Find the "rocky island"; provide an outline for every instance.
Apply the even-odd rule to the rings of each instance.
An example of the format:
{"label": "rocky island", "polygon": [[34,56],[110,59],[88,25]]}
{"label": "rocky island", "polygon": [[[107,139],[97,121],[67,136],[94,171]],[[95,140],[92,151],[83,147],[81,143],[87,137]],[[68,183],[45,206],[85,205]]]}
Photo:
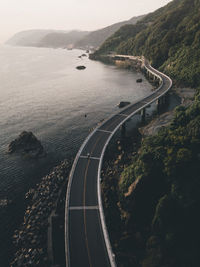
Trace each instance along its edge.
{"label": "rocky island", "polygon": [[32,132],[23,131],[16,139],[9,144],[8,149],[8,153],[10,154],[14,153],[18,153],[28,157],[31,158],[35,158],[44,157],[46,154],[43,147],[41,143]]}
{"label": "rocky island", "polygon": [[83,70],[87,68],[84,66],[77,66],[76,69],[81,70]]}
{"label": "rocky island", "polygon": [[126,101],[121,101],[118,105],[119,108],[122,108],[130,104],[130,102]]}

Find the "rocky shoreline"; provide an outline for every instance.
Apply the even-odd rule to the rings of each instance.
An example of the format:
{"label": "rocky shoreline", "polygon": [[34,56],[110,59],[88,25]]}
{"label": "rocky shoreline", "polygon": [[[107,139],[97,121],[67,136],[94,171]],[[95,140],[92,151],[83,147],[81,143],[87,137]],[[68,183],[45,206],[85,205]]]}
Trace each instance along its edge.
{"label": "rocky shoreline", "polygon": [[64,160],[59,166],[55,167],[51,173],[42,178],[41,182],[37,184],[35,189],[30,189],[25,198],[27,203],[27,207],[24,216],[24,220],[19,229],[15,230],[13,238],[13,242],[15,247],[15,253],[13,258],[10,264],[11,267],[22,266],[48,266],[51,264],[48,255],[48,234],[49,222],[48,220],[53,211],[56,212],[59,197],[63,188],[63,187],[67,188],[68,177],[71,167],[71,161]]}

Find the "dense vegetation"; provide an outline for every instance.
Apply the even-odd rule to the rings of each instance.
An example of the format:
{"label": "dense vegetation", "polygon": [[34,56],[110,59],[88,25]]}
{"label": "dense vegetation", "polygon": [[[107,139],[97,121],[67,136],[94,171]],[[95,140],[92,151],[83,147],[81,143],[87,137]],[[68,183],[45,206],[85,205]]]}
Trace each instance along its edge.
{"label": "dense vegetation", "polygon": [[120,52],[117,48],[123,44],[126,44],[127,40],[128,40],[132,37],[135,37],[137,33],[147,28],[152,22],[154,20],[159,17],[160,14],[166,7],[163,8],[159,9],[154,12],[147,15],[140,19],[135,25],[130,25],[134,23],[129,23],[129,21],[118,30],[114,33],[111,35],[109,37],[101,46],[96,52],[96,54],[104,54],[106,53],[115,51]]}
{"label": "dense vegetation", "polygon": [[159,68],[164,71],[183,84],[195,87],[200,83],[200,21],[199,17],[200,11],[200,0],[174,0],[166,6],[150,14],[136,24],[131,26],[125,26],[118,31],[113,35],[102,45],[97,53],[106,53],[110,51],[114,51],[120,54],[144,55],[151,61],[154,66]]}
{"label": "dense vegetation", "polygon": [[200,181],[199,177],[200,169],[200,93],[198,93],[193,104],[187,108],[180,106],[176,109],[175,116],[170,126],[161,130],[157,135],[143,139],[141,147],[137,155],[132,158],[132,163],[127,166],[121,174],[120,178],[112,177],[112,187],[107,180],[104,185],[104,191],[106,203],[112,214],[112,222],[111,229],[116,252],[117,259],[120,266],[165,267],[193,267],[200,266],[199,248],[200,232],[200,217],[199,213],[200,207]]}
{"label": "dense vegetation", "polygon": [[109,38],[107,39],[97,52],[98,53],[103,54],[101,53],[106,53],[112,51],[117,50],[117,47],[125,40],[131,36],[135,36],[138,33],[145,28],[145,24],[141,23],[139,24],[134,25],[128,24],[123,26]]}

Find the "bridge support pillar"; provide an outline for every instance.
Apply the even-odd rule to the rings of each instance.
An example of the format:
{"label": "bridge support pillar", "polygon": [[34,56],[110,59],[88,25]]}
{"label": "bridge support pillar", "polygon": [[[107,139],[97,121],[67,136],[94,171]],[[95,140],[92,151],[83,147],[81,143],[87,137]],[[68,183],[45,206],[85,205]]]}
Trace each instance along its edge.
{"label": "bridge support pillar", "polygon": [[156,86],[159,87],[161,83],[160,81],[161,80],[157,78],[156,81]]}
{"label": "bridge support pillar", "polygon": [[161,107],[161,102],[160,97],[157,101],[157,111],[159,114]]}
{"label": "bridge support pillar", "polygon": [[126,123],[123,123],[121,127],[121,136],[123,139],[126,135]]}
{"label": "bridge support pillar", "polygon": [[158,99],[157,102],[157,112],[160,113],[160,112],[162,109],[162,108],[165,104],[165,97],[162,97]]}
{"label": "bridge support pillar", "polygon": [[162,105],[165,105],[166,103],[166,99],[165,94],[162,98]]}
{"label": "bridge support pillar", "polygon": [[146,108],[143,108],[141,111],[142,122],[145,122],[146,116]]}

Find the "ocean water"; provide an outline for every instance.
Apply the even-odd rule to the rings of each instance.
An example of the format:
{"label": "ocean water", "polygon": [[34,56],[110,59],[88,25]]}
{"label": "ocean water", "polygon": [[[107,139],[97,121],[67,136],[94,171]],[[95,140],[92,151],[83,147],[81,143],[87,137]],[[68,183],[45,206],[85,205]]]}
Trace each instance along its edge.
{"label": "ocean water", "polygon": [[[23,216],[23,204],[24,194],[57,164],[64,159],[73,157],[88,134],[90,129],[96,126],[99,121],[118,111],[117,104],[121,101],[127,101],[134,102],[151,92],[151,85],[145,80],[140,84],[136,83],[136,79],[140,78],[142,74],[121,69],[85,58],[77,58],[85,51],[75,50],[70,51],[62,49],[32,48],[0,46],[0,53],[0,200],[5,198],[13,202],[14,208],[0,207],[0,266],[7,266],[6,260],[11,249],[10,242],[10,237]],[[42,143],[47,153],[47,157],[37,160],[29,160],[17,155],[7,155],[8,144],[20,134],[23,130],[32,131]],[[85,65],[87,69],[80,71],[76,69],[76,65]]]}

